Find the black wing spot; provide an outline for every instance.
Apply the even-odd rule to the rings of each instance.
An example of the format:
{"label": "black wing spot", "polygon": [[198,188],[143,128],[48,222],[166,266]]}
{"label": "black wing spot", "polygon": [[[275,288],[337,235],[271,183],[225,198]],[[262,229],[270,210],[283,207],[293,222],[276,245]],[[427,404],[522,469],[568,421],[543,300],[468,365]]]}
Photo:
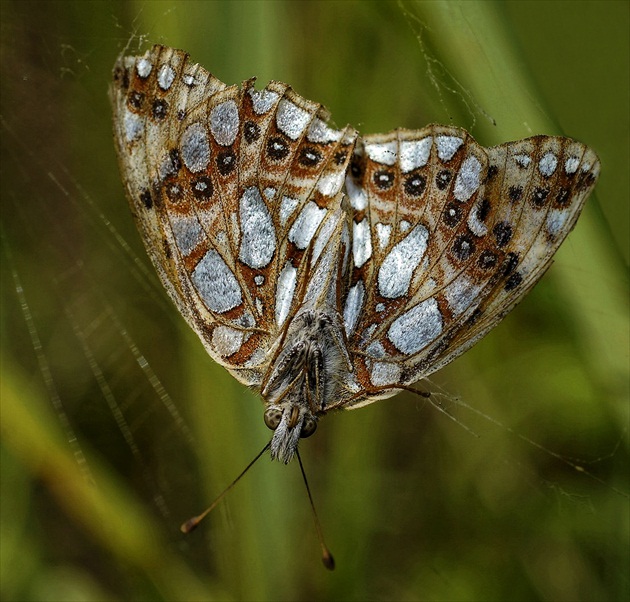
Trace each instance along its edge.
{"label": "black wing spot", "polygon": [[445,190],[448,186],[452,178],[452,172],[449,170],[441,170],[436,176],[436,185],[439,190]]}
{"label": "black wing spot", "polygon": [[508,192],[509,197],[512,202],[517,202],[521,199],[523,192],[523,188],[520,186],[510,186]]}
{"label": "black wing spot", "polygon": [[423,175],[419,174],[414,174],[416,175],[411,175],[406,178],[404,184],[404,189],[407,194],[411,196],[417,197],[421,196],[425,189],[426,185],[426,179]]}
{"label": "black wing spot", "polygon": [[508,279],[503,289],[508,292],[515,289],[522,283],[523,279],[522,275],[518,272],[514,272]]}
{"label": "black wing spot", "polygon": [[564,187],[559,190],[555,200],[555,204],[561,207],[565,207],[569,205],[571,199],[570,190]]}
{"label": "black wing spot", "polygon": [[276,161],[280,161],[284,159],[289,155],[290,149],[289,145],[283,137],[276,136],[269,139],[267,143],[267,153],[272,160]]}
{"label": "black wing spot", "polygon": [[446,207],[442,215],[442,218],[444,222],[448,227],[453,228],[457,226],[460,222],[463,216],[463,212],[461,207],[457,204],[453,203],[449,203]]}
{"label": "black wing spot", "polygon": [[125,69],[119,66],[114,69],[113,79],[115,82],[119,82],[123,90],[128,90],[130,81],[129,78],[129,70],[125,68]]}
{"label": "black wing spot", "polygon": [[352,160],[350,166],[350,171],[353,177],[358,180],[362,178],[364,169],[363,163],[355,156]]}
{"label": "black wing spot", "polygon": [[335,164],[339,166],[343,164],[346,159],[347,155],[348,154],[344,151],[337,151],[335,155],[334,156],[334,160]]}
{"label": "black wing spot", "polygon": [[152,114],[154,118],[160,120],[165,118],[167,114],[168,110],[168,103],[162,99],[158,99],[153,102],[152,107]]}
{"label": "black wing spot", "polygon": [[321,161],[322,155],[320,151],[313,147],[306,146],[301,149],[298,160],[300,164],[305,167],[310,168],[315,166]]}
{"label": "black wing spot", "polygon": [[149,190],[145,188],[140,195],[140,199],[147,209],[152,209],[153,205],[153,202],[151,194]]}
{"label": "black wing spot", "polygon": [[519,262],[519,258],[518,254],[514,252],[511,252],[507,254],[503,269],[503,275],[506,276],[510,274],[514,271],[517,266]]}
{"label": "black wing spot", "polygon": [[536,208],[542,208],[545,204],[550,191],[548,188],[538,187],[534,189],[531,199],[532,202]]}
{"label": "black wing spot", "polygon": [[503,221],[496,224],[493,229],[493,233],[495,237],[496,243],[499,248],[502,248],[509,243],[512,238],[513,234],[513,230],[511,226],[508,222]]}
{"label": "black wing spot", "polygon": [[141,108],[144,102],[145,97],[144,93],[137,91],[132,91],[129,96],[129,104],[133,107],[137,109]]}
{"label": "black wing spot", "polygon": [[250,144],[254,142],[259,139],[261,133],[259,125],[251,121],[247,121],[244,125],[244,136],[247,143]]}
{"label": "black wing spot", "polygon": [[482,315],[484,311],[479,308],[476,308],[466,321],[467,326],[470,327],[476,323]]}
{"label": "black wing spot", "polygon": [[591,172],[586,173],[582,172],[578,184],[579,190],[583,190],[590,187],[594,185],[596,179],[595,175]]}
{"label": "black wing spot", "polygon": [[191,182],[191,188],[192,192],[196,199],[203,201],[207,200],[212,196],[213,192],[213,187],[212,180],[207,176],[201,176]]}
{"label": "black wing spot", "polygon": [[498,258],[496,254],[488,250],[484,250],[480,255],[477,262],[479,267],[482,269],[487,270],[494,268],[497,264]]}
{"label": "black wing spot", "polygon": [[488,169],[486,178],[486,182],[493,180],[498,173],[499,169],[498,166],[494,165],[490,165]]}
{"label": "black wing spot", "polygon": [[169,199],[173,203],[177,203],[181,200],[183,193],[181,186],[176,182],[168,182],[165,186],[166,193]]}
{"label": "black wing spot", "polygon": [[382,171],[375,172],[373,176],[373,180],[376,186],[382,190],[387,190],[391,188],[394,183],[394,176],[393,172],[386,170],[380,170]]}
{"label": "black wing spot", "polygon": [[222,176],[226,176],[230,174],[235,169],[236,165],[236,158],[235,153],[231,150],[225,150],[220,152],[217,156],[216,160],[217,168],[219,172]]}
{"label": "black wing spot", "polygon": [[466,261],[475,251],[475,247],[474,243],[472,239],[469,235],[464,234],[457,237],[452,247],[453,254],[458,260],[462,261]]}

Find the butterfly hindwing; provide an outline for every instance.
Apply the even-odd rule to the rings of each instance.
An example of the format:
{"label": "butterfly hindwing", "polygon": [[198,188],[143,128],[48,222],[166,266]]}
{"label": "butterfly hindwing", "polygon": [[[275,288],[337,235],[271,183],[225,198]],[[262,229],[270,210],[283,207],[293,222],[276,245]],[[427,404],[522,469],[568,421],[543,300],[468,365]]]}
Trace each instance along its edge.
{"label": "butterfly hindwing", "polygon": [[341,222],[342,187],[357,133],[351,128],[336,130],[326,124],[328,116],[322,106],[301,98],[285,84],[272,82],[262,90],[255,90],[254,79],[230,88],[190,61],[186,53],[157,45],[143,56],[120,59],[115,69],[116,86],[112,88],[115,130],[122,171],[134,213],[150,255],[164,285],[185,318],[201,338],[210,355],[248,385],[259,386],[269,362],[268,350],[280,340],[278,334],[287,318],[296,311],[318,257],[337,222]]}
{"label": "butterfly hindwing", "polygon": [[348,178],[347,188],[352,207],[353,261],[345,307],[346,324],[355,370],[368,399],[352,398],[347,404],[352,408],[395,393],[397,385],[407,386],[451,361],[478,340],[508,312],[542,276],[553,254],[572,228],[599,172],[597,157],[585,145],[563,138],[540,136],[488,149],[481,147],[463,130],[436,125],[417,131],[397,131],[384,135],[364,137],[356,152]]}

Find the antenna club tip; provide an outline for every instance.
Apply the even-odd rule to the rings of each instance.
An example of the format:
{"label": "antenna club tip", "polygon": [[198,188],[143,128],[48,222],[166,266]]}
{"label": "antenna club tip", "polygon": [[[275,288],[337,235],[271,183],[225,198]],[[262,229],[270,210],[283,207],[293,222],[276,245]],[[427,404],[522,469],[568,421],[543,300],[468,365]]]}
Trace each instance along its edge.
{"label": "antenna club tip", "polygon": [[198,526],[198,522],[197,517],[193,517],[185,522],[181,525],[180,529],[182,533],[187,534],[193,531]]}
{"label": "antenna club tip", "polygon": [[322,559],[322,563],[324,564],[325,568],[331,571],[335,570],[335,563],[334,558],[330,552],[330,551],[326,550],[323,552]]}

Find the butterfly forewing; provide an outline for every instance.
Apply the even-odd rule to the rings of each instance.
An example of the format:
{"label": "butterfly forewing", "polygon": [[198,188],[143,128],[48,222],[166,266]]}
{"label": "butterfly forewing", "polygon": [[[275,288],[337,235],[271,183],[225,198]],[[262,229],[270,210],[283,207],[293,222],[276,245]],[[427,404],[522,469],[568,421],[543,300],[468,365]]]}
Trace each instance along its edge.
{"label": "butterfly forewing", "polygon": [[566,138],[539,136],[485,150],[462,129],[437,125],[358,138],[354,128],[333,129],[322,106],[300,97],[288,85],[275,81],[258,91],[252,78],[241,86],[227,86],[179,51],[157,45],[143,56],[118,59],[111,91],[115,135],[125,186],[146,246],[167,291],[212,356],[241,381],[259,390],[272,412],[265,420],[275,430],[271,456],[290,461],[302,428],[330,409],[357,407],[391,395],[450,362],[477,341],[505,315],[543,275],[559,245],[570,232],[599,174],[599,160],[588,147]]}

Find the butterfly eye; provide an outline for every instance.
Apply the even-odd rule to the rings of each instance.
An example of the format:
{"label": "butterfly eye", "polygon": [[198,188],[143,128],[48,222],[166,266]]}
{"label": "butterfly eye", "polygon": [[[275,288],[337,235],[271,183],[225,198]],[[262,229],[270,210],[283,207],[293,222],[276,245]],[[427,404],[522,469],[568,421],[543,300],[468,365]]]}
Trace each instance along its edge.
{"label": "butterfly eye", "polygon": [[264,421],[266,425],[269,429],[274,430],[278,427],[282,418],[282,411],[277,408],[270,408],[265,411],[264,416]]}
{"label": "butterfly eye", "polygon": [[305,419],[300,435],[301,438],[305,438],[309,437],[316,431],[317,427],[317,423],[314,418],[310,416]]}

